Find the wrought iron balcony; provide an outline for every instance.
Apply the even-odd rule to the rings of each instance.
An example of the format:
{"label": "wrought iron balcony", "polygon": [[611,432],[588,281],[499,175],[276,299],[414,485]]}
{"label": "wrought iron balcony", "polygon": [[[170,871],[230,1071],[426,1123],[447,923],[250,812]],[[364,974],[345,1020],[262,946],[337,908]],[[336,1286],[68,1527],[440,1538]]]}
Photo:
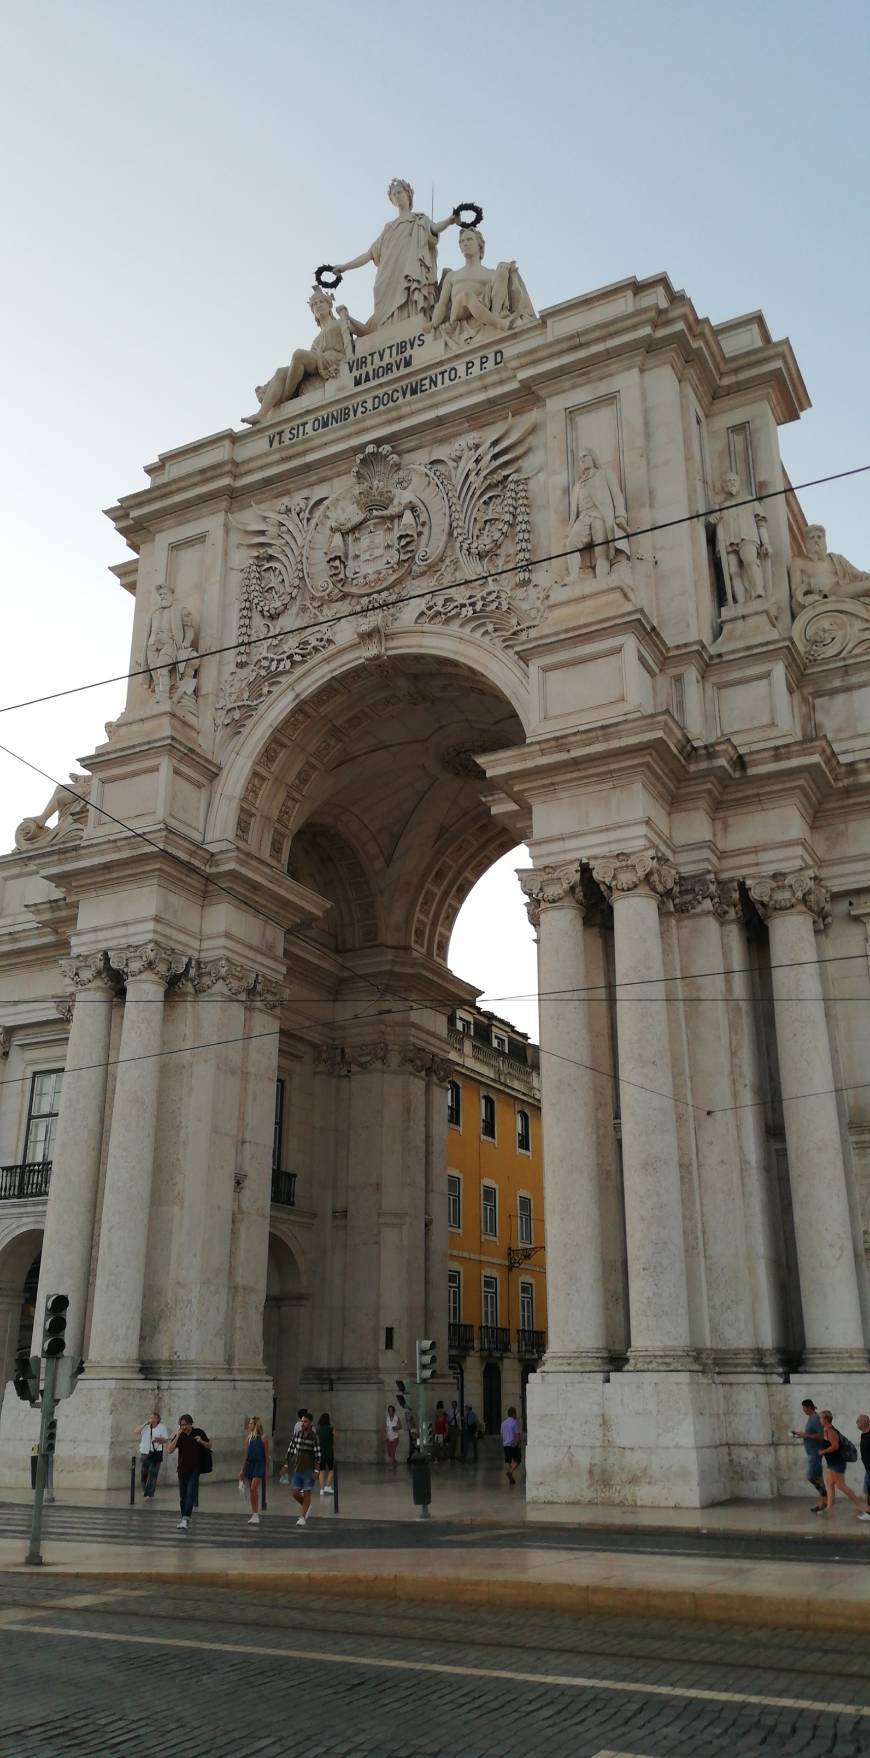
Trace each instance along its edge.
{"label": "wrought iron balcony", "polygon": [[474,1352],[474,1325],[458,1322],[450,1322],[448,1326],[448,1349],[456,1354],[468,1354]]}
{"label": "wrought iron balcony", "polygon": [[503,1355],[511,1352],[510,1331],[508,1327],[488,1325],[480,1325],[479,1330],[479,1346],[481,1353]]}
{"label": "wrought iron balcony", "polygon": [[541,1360],[546,1352],[546,1332],[541,1330],[519,1328],[517,1332],[517,1353],[521,1358]]}
{"label": "wrought iron balcony", "polygon": [[13,1165],[0,1166],[0,1200],[31,1199],[47,1197],[52,1169],[52,1161],[44,1161]]}
{"label": "wrought iron balcony", "polygon": [[292,1207],[296,1205],[296,1188],[297,1174],[279,1170],[273,1170],[271,1188],[271,1199],[273,1204]]}

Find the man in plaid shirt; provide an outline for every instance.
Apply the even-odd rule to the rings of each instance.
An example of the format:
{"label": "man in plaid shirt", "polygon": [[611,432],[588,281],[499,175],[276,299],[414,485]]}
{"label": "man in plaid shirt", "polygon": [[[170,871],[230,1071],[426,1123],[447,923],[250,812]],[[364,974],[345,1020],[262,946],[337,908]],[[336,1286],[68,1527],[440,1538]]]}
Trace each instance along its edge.
{"label": "man in plaid shirt", "polygon": [[321,1456],[318,1438],[310,1414],[306,1413],[300,1419],[289,1445],[287,1455],[288,1469],[292,1468],[291,1488],[293,1497],[301,1507],[301,1514],[296,1523],[300,1528],[306,1525],[314,1486],[315,1472],[320,1468]]}

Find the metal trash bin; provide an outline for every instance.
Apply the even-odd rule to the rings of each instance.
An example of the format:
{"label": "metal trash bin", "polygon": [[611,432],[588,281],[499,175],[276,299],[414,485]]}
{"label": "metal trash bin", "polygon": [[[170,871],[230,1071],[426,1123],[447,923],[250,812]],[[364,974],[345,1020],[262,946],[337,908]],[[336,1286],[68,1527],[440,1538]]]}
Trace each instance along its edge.
{"label": "metal trash bin", "polygon": [[431,1467],[428,1459],[422,1456],[413,1458],[411,1462],[412,1486],[412,1498],[414,1506],[428,1506],[431,1502]]}

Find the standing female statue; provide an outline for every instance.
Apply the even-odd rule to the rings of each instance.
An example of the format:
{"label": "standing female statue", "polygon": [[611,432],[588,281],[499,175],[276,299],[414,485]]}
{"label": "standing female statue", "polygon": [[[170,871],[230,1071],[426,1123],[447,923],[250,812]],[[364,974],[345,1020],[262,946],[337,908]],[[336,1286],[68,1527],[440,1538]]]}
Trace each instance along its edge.
{"label": "standing female statue", "polygon": [[374,314],[365,326],[367,334],[396,323],[430,317],[435,304],[437,284],[437,236],[457,221],[453,215],[436,223],[424,214],[413,211],[413,189],[405,180],[396,178],[390,184],[386,193],[397,210],[397,218],[387,223],[369,250],[344,264],[329,265],[340,275],[373,261],[377,270],[374,287]]}

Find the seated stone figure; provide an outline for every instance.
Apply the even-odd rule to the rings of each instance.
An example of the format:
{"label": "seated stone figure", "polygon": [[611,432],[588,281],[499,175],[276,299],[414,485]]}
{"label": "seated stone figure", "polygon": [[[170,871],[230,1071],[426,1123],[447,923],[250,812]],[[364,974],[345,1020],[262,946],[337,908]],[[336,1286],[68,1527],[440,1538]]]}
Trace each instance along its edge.
{"label": "seated stone figure", "polygon": [[789,570],[792,599],[795,612],[827,598],[870,598],[870,574],[860,571],[843,556],[828,551],[825,528],[818,524],[808,526],[804,538],[804,554],[792,559]]}
{"label": "seated stone figure", "polygon": [[352,356],[353,346],[351,338],[365,333],[365,327],[350,316],[343,305],[334,310],[332,293],[316,288],[308,302],[319,328],[319,332],[310,349],[296,349],[288,366],[279,368],[265,385],[255,387],[261,405],[255,415],[243,418],[244,424],[252,425],[262,420],[281,404],[311,388],[316,383],[334,378],[344,363]]}
{"label": "seated stone figure", "polygon": [[469,341],[483,328],[503,334],[524,321],[535,320],[536,314],[515,262],[501,262],[494,271],[483,266],[485,241],[477,227],[462,227],[459,236],[459,246],[465,260],[462,269],[446,271],[441,282],[438,301],[432,316],[433,328],[459,344]]}
{"label": "seated stone figure", "polygon": [[[19,851],[26,852],[35,847],[81,840],[88,817],[91,776],[70,772],[68,784],[58,784],[44,810],[36,816],[25,818],[18,826],[15,833],[15,845]],[[57,813],[57,824],[52,828],[48,828],[48,820]]]}

